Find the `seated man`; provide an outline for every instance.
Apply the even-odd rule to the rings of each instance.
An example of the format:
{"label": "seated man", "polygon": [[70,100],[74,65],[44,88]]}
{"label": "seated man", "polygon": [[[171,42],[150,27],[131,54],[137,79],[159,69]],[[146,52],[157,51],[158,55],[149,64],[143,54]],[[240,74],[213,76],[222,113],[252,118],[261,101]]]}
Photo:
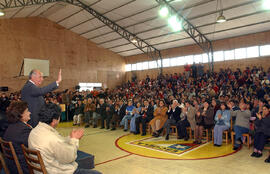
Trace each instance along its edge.
{"label": "seated man", "polygon": [[229,102],[228,106],[231,111],[231,116],[236,118],[235,124],[233,128],[234,128],[235,136],[235,141],[234,148],[232,149],[236,150],[239,148],[243,141],[242,136],[242,134],[248,133],[249,131],[249,122],[251,115],[251,113],[248,109],[247,111],[247,106],[245,101],[243,101],[243,102],[239,104],[240,108],[240,110],[233,111],[232,106]]}
{"label": "seated man", "polygon": [[145,136],[146,135],[146,131],[147,123],[151,121],[152,120],[154,116],[153,117],[154,107],[148,104],[150,103],[146,100],[144,102],[144,106],[141,110],[140,114],[141,116],[135,119],[137,120],[135,121],[136,127],[136,134],[139,134],[140,132],[140,123],[142,123],[142,136]]}
{"label": "seated man", "polygon": [[133,105],[132,100],[129,100],[128,102],[128,106],[126,108],[126,114],[123,118],[120,123],[121,126],[124,126],[124,131],[127,131],[128,129],[128,119],[129,121],[132,117],[133,115],[133,110],[135,107]]}
{"label": "seated man", "polygon": [[81,123],[81,119],[84,113],[83,110],[84,112],[84,105],[81,100],[80,101],[79,99],[77,104],[75,104],[75,112],[73,118],[73,126],[78,125],[79,127]]}
{"label": "seated man", "polygon": [[77,156],[77,152],[79,144],[79,140],[83,135],[83,129],[74,130],[71,132],[69,137],[62,137],[55,129],[59,123],[60,119],[61,111],[57,105],[53,104],[45,104],[41,109],[39,114],[40,120],[38,124],[31,132],[29,136],[28,143],[28,148],[39,150],[41,154],[43,160],[48,174],[100,174],[100,172],[94,170],[88,169],[84,169],[78,168],[78,164],[75,161]]}
{"label": "seated man", "polygon": [[163,128],[167,129],[166,130],[166,135],[165,140],[169,140],[170,128],[173,124],[175,127],[180,119],[181,109],[182,108],[178,107],[178,102],[177,100],[173,100],[173,102],[171,106],[169,106],[169,110],[167,111],[168,119],[165,123]]}

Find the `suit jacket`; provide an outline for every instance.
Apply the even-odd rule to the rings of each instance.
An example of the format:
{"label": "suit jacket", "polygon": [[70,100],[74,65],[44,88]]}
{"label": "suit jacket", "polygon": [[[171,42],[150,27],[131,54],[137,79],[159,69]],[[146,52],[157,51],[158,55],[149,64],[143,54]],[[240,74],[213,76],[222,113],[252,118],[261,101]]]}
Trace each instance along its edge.
{"label": "suit jacket", "polygon": [[264,133],[265,135],[270,136],[270,112],[268,115],[260,120],[258,119],[255,120],[255,133],[260,132]]}
{"label": "suit jacket", "polygon": [[119,114],[120,118],[123,118],[126,114],[126,109],[127,105],[123,104],[124,105],[120,106],[120,109]]}
{"label": "suit jacket", "polygon": [[194,130],[196,125],[195,116],[196,118],[196,109],[192,106],[190,106],[187,112],[187,119],[190,124],[191,129]]}
{"label": "suit jacket", "polygon": [[172,108],[169,112],[169,109],[167,113],[168,115],[168,119],[173,119],[177,122],[176,123],[180,120],[181,108],[177,106],[173,112],[173,110]]}
{"label": "suit jacket", "polygon": [[31,118],[28,123],[33,127],[34,127],[38,124],[39,120],[39,116],[38,115],[41,108],[45,103],[44,97],[43,96],[49,92],[53,91],[54,90],[58,87],[55,81],[47,86],[40,88],[33,84],[33,83],[29,81],[28,80],[22,89],[21,93],[22,97],[22,100],[28,103],[28,108],[31,113]]}
{"label": "suit jacket", "polygon": [[[6,141],[11,141],[13,145],[19,161],[20,163],[24,174],[28,174],[29,172],[24,156],[21,148],[21,144],[24,144],[27,148],[28,146],[28,139],[30,132],[33,129],[24,123],[20,121],[17,122],[9,125],[4,134],[3,139]],[[14,174],[18,173],[14,162],[10,160],[7,160],[7,164],[9,168],[11,173]]]}
{"label": "suit jacket", "polygon": [[196,116],[196,123],[199,125],[214,125],[214,109],[212,107],[208,107],[208,110],[207,108],[205,115],[207,116],[202,116],[203,110],[205,108],[200,108],[199,111],[201,114],[198,118],[198,116]]}
{"label": "suit jacket", "polygon": [[148,120],[152,120],[154,116],[153,115],[154,111],[154,107],[150,105],[149,105],[146,111],[142,111],[141,110],[140,115],[144,116],[145,113],[146,115],[146,116]]}

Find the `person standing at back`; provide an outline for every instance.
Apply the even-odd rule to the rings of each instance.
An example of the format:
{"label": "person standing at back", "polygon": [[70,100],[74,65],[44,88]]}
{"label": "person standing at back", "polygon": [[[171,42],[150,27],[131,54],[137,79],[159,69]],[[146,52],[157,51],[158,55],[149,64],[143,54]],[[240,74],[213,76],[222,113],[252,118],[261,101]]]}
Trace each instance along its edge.
{"label": "person standing at back", "polygon": [[33,127],[34,127],[38,124],[39,120],[39,118],[38,114],[40,110],[41,107],[45,104],[44,95],[58,88],[59,84],[62,81],[61,68],[59,72],[57,81],[54,82],[46,86],[41,88],[39,87],[42,83],[44,79],[43,78],[43,74],[40,70],[34,69],[29,74],[29,79],[23,87],[21,91],[22,100],[26,102],[27,102],[29,110],[31,113],[31,118],[28,123]]}

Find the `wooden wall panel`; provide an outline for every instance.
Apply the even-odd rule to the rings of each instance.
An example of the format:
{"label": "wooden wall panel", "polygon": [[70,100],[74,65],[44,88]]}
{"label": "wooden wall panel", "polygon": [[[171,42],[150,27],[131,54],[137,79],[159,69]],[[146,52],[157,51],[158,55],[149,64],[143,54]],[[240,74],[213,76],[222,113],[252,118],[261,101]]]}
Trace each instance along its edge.
{"label": "wooden wall panel", "polygon": [[[125,78],[124,69],[125,61],[123,57],[110,51],[100,47],[88,40],[44,18],[36,17],[32,18],[0,19],[0,26],[0,86],[8,86],[13,92],[21,89],[28,77],[12,78],[15,76],[19,74],[19,73],[23,58],[50,59],[50,77],[44,79],[44,85],[49,83],[56,79],[59,68],[62,68],[63,76],[63,81],[60,86],[60,89],[72,88],[80,82],[99,82],[103,83],[105,87],[114,87],[122,83]],[[114,77],[110,74],[116,75]]]}

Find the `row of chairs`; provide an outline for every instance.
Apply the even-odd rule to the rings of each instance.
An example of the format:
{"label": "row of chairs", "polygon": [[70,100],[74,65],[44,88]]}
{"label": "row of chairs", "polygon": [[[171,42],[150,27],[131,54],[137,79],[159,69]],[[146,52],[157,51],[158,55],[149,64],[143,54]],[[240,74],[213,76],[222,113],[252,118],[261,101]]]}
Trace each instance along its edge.
{"label": "row of chairs", "polygon": [[[232,145],[234,145],[234,140],[235,132],[233,132],[232,127],[231,125],[230,129],[227,130],[222,133],[225,135],[225,143],[228,144],[229,144],[230,140],[229,142],[229,135],[231,132],[231,137]],[[246,133],[241,135],[246,138],[246,141],[244,142],[248,147],[249,148],[250,148],[251,136],[249,133]],[[209,134],[210,134],[209,130],[207,129],[205,129],[204,132],[204,137],[203,137],[207,142],[211,141]],[[177,127],[175,126],[171,126],[171,135],[173,135],[177,136]],[[189,136],[192,140],[193,135],[192,137],[192,131],[191,127],[187,127],[187,131],[189,135]],[[214,144],[214,131],[212,128],[212,140]],[[149,134],[151,134],[151,127],[148,128]]]}
{"label": "row of chairs", "polygon": [[[0,142],[2,150],[2,152],[0,152],[1,165],[0,166],[0,171],[3,169],[5,173],[6,174],[10,174],[10,172],[6,164],[6,159],[13,160],[16,165],[17,170],[19,174],[23,174],[23,172],[17,156],[14,148],[12,142],[5,141],[1,138],[0,137]],[[38,171],[44,174],[47,174],[45,166],[39,151],[37,150],[30,149],[26,147],[23,144],[21,145],[24,156],[29,169],[29,173],[32,174],[34,174],[34,171]]]}

